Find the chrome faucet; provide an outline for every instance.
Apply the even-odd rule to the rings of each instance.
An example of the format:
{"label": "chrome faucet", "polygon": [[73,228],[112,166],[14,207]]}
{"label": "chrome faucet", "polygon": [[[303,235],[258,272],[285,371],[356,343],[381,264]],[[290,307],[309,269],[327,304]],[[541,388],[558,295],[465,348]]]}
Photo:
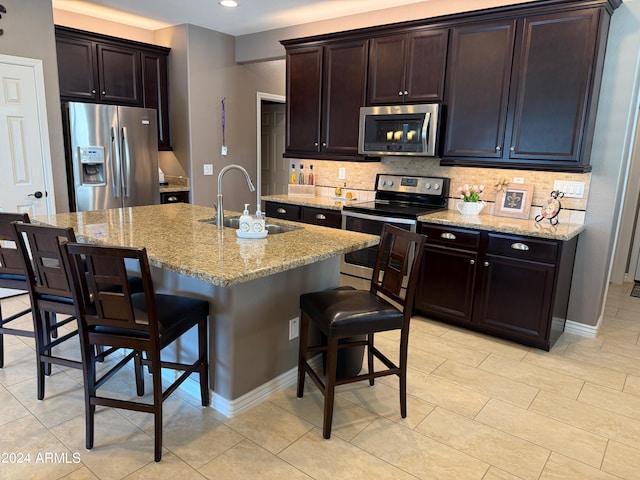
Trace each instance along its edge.
{"label": "chrome faucet", "polygon": [[249,174],[245,168],[239,165],[235,164],[231,164],[222,168],[219,173],[218,178],[217,210],[216,223],[218,229],[223,229],[224,217],[223,201],[222,186],[222,179],[224,174],[229,170],[233,169],[237,169],[244,173],[248,185],[249,191],[254,192],[256,188],[250,178]]}

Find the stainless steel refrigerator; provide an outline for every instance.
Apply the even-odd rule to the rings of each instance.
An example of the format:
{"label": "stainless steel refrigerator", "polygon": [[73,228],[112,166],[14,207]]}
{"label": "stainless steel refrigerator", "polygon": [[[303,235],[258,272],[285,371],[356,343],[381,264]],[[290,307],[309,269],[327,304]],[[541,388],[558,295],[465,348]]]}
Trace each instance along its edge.
{"label": "stainless steel refrigerator", "polygon": [[154,204],[160,203],[159,185],[156,110],[134,107],[68,102],[63,107],[70,208],[75,211],[86,211]]}

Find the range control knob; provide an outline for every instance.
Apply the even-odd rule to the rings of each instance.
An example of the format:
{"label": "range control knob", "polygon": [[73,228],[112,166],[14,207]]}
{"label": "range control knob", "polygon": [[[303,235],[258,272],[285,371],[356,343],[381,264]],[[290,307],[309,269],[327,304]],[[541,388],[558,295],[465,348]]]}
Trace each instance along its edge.
{"label": "range control knob", "polygon": [[434,188],[435,190],[439,190],[440,188],[440,186],[437,182],[435,185],[434,183]]}
{"label": "range control knob", "polygon": [[393,184],[394,184],[392,180],[389,180],[388,183],[389,186],[393,186]]}
{"label": "range control knob", "polygon": [[427,190],[431,189],[431,185],[430,183],[426,183],[425,185],[425,189]]}
{"label": "range control knob", "polygon": [[387,185],[386,184],[386,180],[382,179],[380,181],[380,185],[383,186]]}

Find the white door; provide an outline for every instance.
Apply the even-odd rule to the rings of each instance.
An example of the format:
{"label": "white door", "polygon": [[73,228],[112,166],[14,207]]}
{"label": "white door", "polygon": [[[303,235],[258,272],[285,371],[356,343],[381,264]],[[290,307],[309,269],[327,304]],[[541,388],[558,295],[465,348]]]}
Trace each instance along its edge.
{"label": "white door", "polygon": [[[55,201],[51,173],[51,161],[45,99],[43,68],[41,60],[0,55],[0,211],[27,212],[31,217],[38,214],[55,213]],[[21,292],[0,288],[0,298]],[[41,192],[41,198],[36,192]]]}
{"label": "white door", "polygon": [[40,60],[0,55],[0,211],[26,212],[31,216],[56,212],[51,174],[51,162],[42,65]]}

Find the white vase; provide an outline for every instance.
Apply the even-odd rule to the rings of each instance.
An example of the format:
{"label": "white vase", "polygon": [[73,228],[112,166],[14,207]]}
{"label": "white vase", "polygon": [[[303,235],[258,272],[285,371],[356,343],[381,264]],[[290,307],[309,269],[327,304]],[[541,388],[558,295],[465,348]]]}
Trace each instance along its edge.
{"label": "white vase", "polygon": [[470,202],[458,201],[456,204],[456,208],[461,214],[466,215],[478,215],[486,205],[486,202],[482,201],[474,202]]}

